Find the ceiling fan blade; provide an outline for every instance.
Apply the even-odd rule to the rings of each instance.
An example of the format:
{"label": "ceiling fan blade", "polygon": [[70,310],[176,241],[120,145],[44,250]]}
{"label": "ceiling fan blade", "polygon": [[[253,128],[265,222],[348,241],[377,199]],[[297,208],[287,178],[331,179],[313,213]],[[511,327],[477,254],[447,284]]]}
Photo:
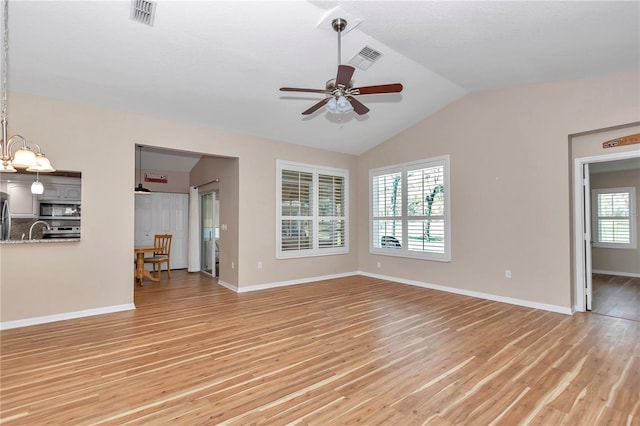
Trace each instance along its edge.
{"label": "ceiling fan blade", "polygon": [[338,65],[338,71],[335,83],[336,86],[341,85],[347,87],[349,84],[354,73],[355,69],[354,67],[346,65]]}
{"label": "ceiling fan blade", "polygon": [[396,84],[391,84],[368,86],[356,88],[351,89],[351,92],[355,94],[365,95],[368,94],[396,93],[401,92],[403,88],[402,84],[398,83],[394,83]]}
{"label": "ceiling fan blade", "polygon": [[330,93],[325,89],[315,89],[299,88],[287,87],[283,87],[278,90],[282,91],[299,92],[317,93],[321,93],[325,94]]}
{"label": "ceiling fan blade", "polygon": [[327,97],[322,100],[303,112],[302,111],[302,115],[309,115],[311,114],[325,105],[331,98],[332,97]]}
{"label": "ceiling fan blade", "polygon": [[360,115],[366,114],[370,110],[367,107],[352,96],[346,96],[346,97],[349,101],[357,114]]}

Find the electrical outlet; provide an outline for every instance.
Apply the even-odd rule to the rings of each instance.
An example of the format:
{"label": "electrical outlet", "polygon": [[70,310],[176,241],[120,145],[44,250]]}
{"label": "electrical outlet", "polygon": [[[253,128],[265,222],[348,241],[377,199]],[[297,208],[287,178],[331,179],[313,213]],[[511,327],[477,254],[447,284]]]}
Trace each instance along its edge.
{"label": "electrical outlet", "polygon": [[258,269],[262,269],[263,265],[261,261],[258,261],[257,265]]}
{"label": "electrical outlet", "polygon": [[231,268],[234,269],[235,269],[235,262],[232,261],[231,264]]}
{"label": "electrical outlet", "polygon": [[506,271],[505,269],[505,278],[510,278],[512,277],[511,270],[507,269]]}
{"label": "electrical outlet", "polygon": [[377,264],[376,265],[379,270],[381,267],[381,262],[377,262]]}

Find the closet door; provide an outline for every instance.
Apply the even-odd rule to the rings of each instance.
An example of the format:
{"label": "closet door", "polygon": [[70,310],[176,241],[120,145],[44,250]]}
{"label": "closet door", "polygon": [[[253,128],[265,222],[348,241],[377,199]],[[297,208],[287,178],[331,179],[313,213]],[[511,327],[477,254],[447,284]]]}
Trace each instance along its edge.
{"label": "closet door", "polygon": [[172,234],[171,263],[171,269],[181,269],[187,267],[187,257],[188,249],[187,245],[188,225],[188,194],[164,193],[152,193],[148,195],[136,195],[135,204],[135,230],[134,245],[139,246],[153,246],[155,234]]}

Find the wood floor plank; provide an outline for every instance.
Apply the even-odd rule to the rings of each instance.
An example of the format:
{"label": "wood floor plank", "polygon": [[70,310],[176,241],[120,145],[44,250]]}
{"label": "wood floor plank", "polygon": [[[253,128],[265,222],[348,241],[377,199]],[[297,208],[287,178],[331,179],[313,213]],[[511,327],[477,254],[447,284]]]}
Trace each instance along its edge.
{"label": "wood floor plank", "polygon": [[[379,424],[427,425],[602,424],[640,424],[640,322],[587,313],[569,316],[359,276],[240,294],[232,293],[205,276],[176,270],[171,279],[135,288],[136,310],[2,331],[0,335],[0,420],[3,425],[65,424],[314,424],[322,425]],[[626,280],[618,295],[629,295]]]}

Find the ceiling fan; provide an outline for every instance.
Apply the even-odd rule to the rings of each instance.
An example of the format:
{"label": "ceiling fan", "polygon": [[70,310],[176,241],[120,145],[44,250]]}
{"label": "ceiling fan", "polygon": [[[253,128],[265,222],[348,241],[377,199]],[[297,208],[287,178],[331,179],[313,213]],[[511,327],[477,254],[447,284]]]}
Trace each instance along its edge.
{"label": "ceiling fan", "polygon": [[332,27],[338,34],[338,69],[336,78],[328,81],[325,89],[314,89],[287,87],[280,88],[280,91],[293,92],[320,93],[330,95],[303,112],[302,115],[309,115],[326,105],[328,111],[336,113],[341,113],[348,112],[352,110],[361,115],[366,114],[370,109],[356,99],[354,95],[362,95],[392,93],[400,93],[404,87],[399,83],[359,87],[353,87],[353,83],[351,79],[355,71],[354,67],[347,65],[341,65],[341,33],[346,27],[347,21],[341,18],[337,18],[332,21]]}

